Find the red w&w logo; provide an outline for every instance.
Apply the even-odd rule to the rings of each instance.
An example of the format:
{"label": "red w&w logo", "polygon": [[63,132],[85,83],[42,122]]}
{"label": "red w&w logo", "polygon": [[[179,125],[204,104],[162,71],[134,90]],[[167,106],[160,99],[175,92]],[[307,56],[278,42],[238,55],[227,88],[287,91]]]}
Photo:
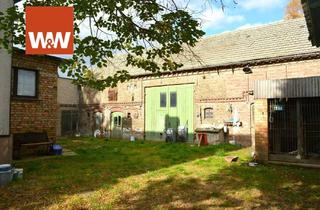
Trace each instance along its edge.
{"label": "red w&w logo", "polygon": [[26,54],[73,54],[73,7],[26,7]]}
{"label": "red w&w logo", "polygon": [[62,49],[67,49],[69,43],[71,32],[66,32],[64,38],[61,32],[57,32],[54,37],[54,35],[53,32],[47,32],[45,36],[44,36],[43,32],[38,32],[36,36],[35,36],[34,32],[28,32],[29,37],[31,45],[32,48],[35,49],[39,48],[39,44],[41,43],[41,47],[50,49],[52,48],[57,49],[59,44]]}

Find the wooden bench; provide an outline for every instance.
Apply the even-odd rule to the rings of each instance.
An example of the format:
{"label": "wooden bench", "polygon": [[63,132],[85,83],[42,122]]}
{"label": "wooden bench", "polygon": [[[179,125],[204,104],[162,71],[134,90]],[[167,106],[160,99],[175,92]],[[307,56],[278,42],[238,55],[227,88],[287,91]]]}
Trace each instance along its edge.
{"label": "wooden bench", "polygon": [[46,132],[27,132],[29,133],[24,133],[14,134],[13,137],[13,156],[15,159],[20,158],[20,153],[21,147],[38,147],[45,146],[47,154],[50,154],[52,148],[53,142],[54,144],[53,139],[48,138],[48,136]]}

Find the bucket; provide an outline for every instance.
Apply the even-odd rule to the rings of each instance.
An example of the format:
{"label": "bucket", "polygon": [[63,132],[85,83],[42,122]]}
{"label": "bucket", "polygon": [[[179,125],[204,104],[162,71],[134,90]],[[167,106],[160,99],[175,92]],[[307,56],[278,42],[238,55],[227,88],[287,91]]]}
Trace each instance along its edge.
{"label": "bucket", "polygon": [[59,145],[55,144],[54,146],[53,144],[53,154],[56,155],[62,155],[62,151],[63,151],[62,147]]}
{"label": "bucket", "polygon": [[229,144],[236,145],[236,141],[234,140],[229,140]]}
{"label": "bucket", "polygon": [[12,169],[11,165],[7,164],[2,164],[4,165],[0,165],[0,187],[2,187],[6,185],[12,181],[12,175],[13,177]]}
{"label": "bucket", "polygon": [[130,137],[130,141],[133,142],[135,141],[135,136],[131,135]]}
{"label": "bucket", "polygon": [[9,164],[1,164],[0,167],[0,172],[4,172],[12,169],[11,165]]}

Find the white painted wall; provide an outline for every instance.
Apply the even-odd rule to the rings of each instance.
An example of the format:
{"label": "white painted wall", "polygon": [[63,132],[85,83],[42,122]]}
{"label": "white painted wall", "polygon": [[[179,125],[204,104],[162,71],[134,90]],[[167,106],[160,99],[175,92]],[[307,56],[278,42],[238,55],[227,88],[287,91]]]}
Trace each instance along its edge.
{"label": "white painted wall", "polygon": [[71,79],[62,78],[58,78],[58,88],[57,86],[58,91],[57,96],[57,100],[59,105],[63,104],[74,105],[78,105],[79,101],[79,93],[77,85],[75,85],[73,84]]}
{"label": "white painted wall", "polygon": [[78,86],[73,84],[71,79],[63,78],[58,78],[57,97],[58,104],[59,108],[58,107],[57,117],[58,121],[57,122],[57,136],[61,136],[61,125],[62,111],[70,110],[77,111],[78,111],[79,97],[79,93]]}
{"label": "white painted wall", "polygon": [[[10,55],[4,50],[0,49],[0,75],[1,73],[0,80],[0,94],[1,98],[0,103],[0,135],[9,135],[10,105],[10,89],[11,67],[11,55]],[[1,0],[0,3],[0,10],[3,11],[11,5],[12,0]],[[0,35],[1,37],[1,32]]]}
{"label": "white painted wall", "polygon": [[[10,162],[11,160],[12,148],[12,144],[11,139],[8,135],[10,134],[10,97],[11,75],[11,55],[4,50],[0,50],[0,164],[3,163]],[[0,11],[3,12],[8,8],[12,6],[14,0],[0,0]],[[1,30],[0,35],[1,37]]]}

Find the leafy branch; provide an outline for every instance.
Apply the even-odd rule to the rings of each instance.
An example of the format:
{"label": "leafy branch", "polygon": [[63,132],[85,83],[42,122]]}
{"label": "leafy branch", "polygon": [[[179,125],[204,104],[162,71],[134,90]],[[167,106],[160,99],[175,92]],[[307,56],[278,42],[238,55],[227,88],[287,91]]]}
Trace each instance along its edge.
{"label": "leafy branch", "polygon": [[[28,6],[74,6],[74,41],[75,49],[72,58],[64,60],[60,67],[63,72],[67,72],[69,76],[74,78],[78,84],[91,87],[100,90],[110,87],[116,86],[118,82],[123,82],[131,78],[129,73],[120,66],[118,71],[111,73],[112,64],[112,60],[120,55],[125,57],[125,66],[134,68],[137,67],[156,74],[163,71],[173,71],[183,65],[173,60],[172,56],[183,52],[186,45],[189,48],[194,47],[198,39],[202,37],[204,33],[200,28],[200,23],[184,8],[180,8],[174,0],[45,0],[26,0],[22,10],[15,6],[7,10],[7,13],[0,13],[0,31],[4,33],[0,40],[0,48],[8,49],[11,53],[12,44],[25,47],[25,18],[24,9]],[[107,71],[104,77],[98,76],[94,71],[98,68],[103,68]],[[85,23],[89,29],[89,34],[83,31]],[[221,4],[222,8],[225,8],[223,2],[219,0]]]}

